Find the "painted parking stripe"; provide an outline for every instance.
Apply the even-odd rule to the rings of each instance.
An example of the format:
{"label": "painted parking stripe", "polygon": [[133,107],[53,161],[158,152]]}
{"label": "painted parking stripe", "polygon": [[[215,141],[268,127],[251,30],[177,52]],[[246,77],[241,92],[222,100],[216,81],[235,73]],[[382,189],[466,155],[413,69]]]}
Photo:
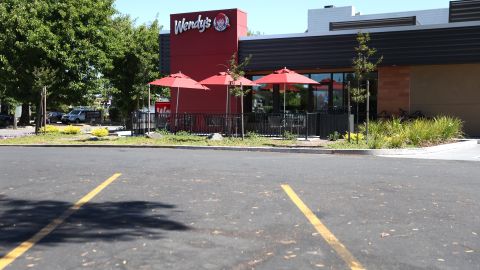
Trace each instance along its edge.
{"label": "painted parking stripe", "polygon": [[351,270],[366,270],[361,264],[347,249],[335,236],[305,204],[298,196],[294,191],[289,185],[280,185],[292,201],[306,217],[314,227],[317,231],[323,238],[336,252],[347,264]]}
{"label": "painted parking stripe", "polygon": [[0,270],[2,270],[14,261],[21,256],[41,240],[53,231],[75,212],[88,202],[109,185],[118,178],[122,174],[116,173],[83,197],[58,217],[56,218],[29,239],[22,243],[14,249],[7,253],[4,257],[0,258]]}

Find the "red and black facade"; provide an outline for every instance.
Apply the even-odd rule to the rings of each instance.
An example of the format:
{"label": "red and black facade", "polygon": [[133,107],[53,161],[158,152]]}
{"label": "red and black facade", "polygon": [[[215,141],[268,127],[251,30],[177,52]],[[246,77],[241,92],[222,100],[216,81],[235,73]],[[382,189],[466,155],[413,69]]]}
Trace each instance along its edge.
{"label": "red and black facade", "polygon": [[[480,69],[480,14],[464,13],[465,6],[456,3],[451,8],[450,19],[453,23],[439,27],[427,27],[416,29],[395,29],[389,28],[371,31],[371,47],[375,48],[384,59],[373,79],[374,90],[373,113],[397,113],[399,109],[410,112],[419,110],[430,116],[441,114],[449,114],[461,117],[466,123],[468,133],[472,135],[480,135],[480,123],[473,115],[480,115],[480,85],[470,78]],[[316,35],[300,34],[296,36],[247,38],[247,14],[237,9],[231,9],[170,15],[170,33],[160,35],[161,54],[160,71],[165,74],[181,71],[199,81],[225,69],[232,55],[237,52],[239,60],[251,54],[252,58],[246,73],[251,76],[268,74],[275,70],[285,67],[304,74],[317,74],[332,73],[331,80],[338,74],[343,74],[343,83],[352,71],[352,60],[355,56],[356,32],[337,34],[333,32],[327,35]],[[225,112],[226,91],[224,87],[213,87],[211,91],[182,91],[180,113],[188,112],[217,113]],[[228,19],[228,26],[220,31],[216,29],[213,21],[219,16]],[[304,107],[306,111],[315,110],[311,98],[315,89],[306,88],[307,103]],[[330,85],[328,106],[336,105],[332,98],[336,91],[334,81]],[[480,1],[464,1],[471,10],[480,10]],[[184,22],[189,24],[184,32],[179,32],[178,24]],[[252,109],[252,94],[246,102],[246,112]],[[232,102],[231,111],[237,113],[240,109],[238,103]],[[203,30],[198,28],[208,18],[210,25]],[[460,83],[454,84],[449,76],[453,74],[459,72],[455,79]],[[275,102],[279,103],[278,90],[273,92]],[[177,96],[172,89],[173,100]]]}

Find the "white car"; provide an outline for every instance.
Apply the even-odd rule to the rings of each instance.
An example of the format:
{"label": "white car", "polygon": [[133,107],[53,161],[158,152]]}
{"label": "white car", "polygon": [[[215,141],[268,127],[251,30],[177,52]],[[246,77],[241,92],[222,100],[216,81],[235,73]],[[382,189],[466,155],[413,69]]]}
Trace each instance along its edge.
{"label": "white car", "polygon": [[75,109],[73,110],[67,114],[63,115],[61,120],[63,124],[72,123],[77,123],[85,122],[87,110]]}

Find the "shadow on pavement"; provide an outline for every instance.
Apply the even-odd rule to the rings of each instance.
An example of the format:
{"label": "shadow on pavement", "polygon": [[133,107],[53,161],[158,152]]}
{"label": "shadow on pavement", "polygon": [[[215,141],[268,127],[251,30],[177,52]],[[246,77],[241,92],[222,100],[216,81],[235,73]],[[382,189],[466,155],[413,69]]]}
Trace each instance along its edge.
{"label": "shadow on pavement", "polygon": [[[44,245],[53,245],[65,242],[110,241],[128,241],[138,237],[153,239],[161,238],[162,231],[185,231],[191,228],[181,223],[168,219],[168,210],[175,209],[174,205],[143,201],[124,201],[117,202],[87,203],[70,217],[54,231],[37,244]],[[0,257],[4,255],[10,248],[28,239],[54,219],[58,217],[73,204],[69,202],[48,200],[50,201],[19,200],[0,195]]]}

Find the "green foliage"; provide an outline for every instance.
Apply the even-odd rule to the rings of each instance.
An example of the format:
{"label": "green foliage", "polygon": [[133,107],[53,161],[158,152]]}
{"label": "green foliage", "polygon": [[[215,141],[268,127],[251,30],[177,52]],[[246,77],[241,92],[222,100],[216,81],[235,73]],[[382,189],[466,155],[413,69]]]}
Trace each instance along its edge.
{"label": "green foliage", "polygon": [[80,134],[81,130],[80,127],[77,127],[75,126],[70,125],[66,127],[61,130],[61,133],[66,134],[73,135]]}
{"label": "green foliage", "polygon": [[[336,131],[328,135],[328,140],[332,141],[336,141],[340,139],[341,136],[339,132]],[[347,136],[348,138],[348,133]]]}
{"label": "green foliage", "polygon": [[[400,119],[395,119],[384,121],[371,122],[369,129],[369,140],[368,144],[370,148],[400,148],[408,146],[425,146],[442,143],[462,136],[463,132],[462,133],[463,124],[461,120],[455,117],[441,116],[442,117],[437,117],[432,120],[428,119],[417,119],[405,122],[401,122]],[[362,126],[362,130],[365,131],[365,126]]]}
{"label": "green foliage", "polygon": [[[234,53],[231,58],[229,62],[229,71],[234,81],[236,81],[241,77],[245,76],[245,72],[244,70],[245,68],[249,63],[252,57],[251,55],[250,55],[243,60],[243,61],[239,63],[237,62],[236,53]],[[248,91],[239,86],[233,86],[231,87],[230,88],[230,93],[235,96],[244,96]]]}
{"label": "green foliage", "polygon": [[[358,137],[358,141],[362,141],[366,138],[365,137],[362,133],[350,133],[350,136],[351,142],[355,142],[357,141],[357,137]],[[343,137],[344,140],[348,140],[348,133],[346,133]]]}
{"label": "green foliage", "polygon": [[114,30],[116,38],[116,44],[115,53],[110,56],[113,58],[112,68],[105,72],[113,87],[112,95],[114,99],[114,104],[120,111],[121,118],[129,118],[132,112],[138,108],[139,100],[146,99],[147,91],[147,83],[159,77],[158,67],[159,59],[159,33],[161,29],[157,20],[148,25],[144,24],[136,27],[130,17],[126,16],[120,16],[114,19]]}
{"label": "green foliage", "polygon": [[164,136],[172,134],[168,131],[169,130],[163,129],[159,130],[156,130],[156,132]]}
{"label": "green foliage", "polygon": [[253,139],[257,139],[262,137],[261,135],[257,133],[252,131],[248,131],[246,134],[247,137]]}
{"label": "green foliage", "polygon": [[284,131],[283,135],[284,139],[289,140],[295,140],[297,139],[297,135],[294,134],[288,131]]}
{"label": "green foliage", "polygon": [[112,50],[112,23],[111,19],[116,12],[113,5],[114,0],[74,0],[54,1],[40,0],[36,1],[20,0],[3,0],[0,5],[0,78],[2,84],[6,85],[8,96],[12,97],[25,104],[36,103],[39,96],[39,88],[45,85],[49,86],[48,93],[49,104],[55,106],[64,102],[80,104],[89,101],[98,87],[102,72],[112,63],[109,54]]}
{"label": "green foliage", "polygon": [[185,131],[181,130],[183,131],[179,131],[175,133],[175,136],[190,136],[191,134],[189,132]]}
{"label": "green foliage", "polygon": [[371,39],[369,33],[365,33],[359,32],[357,38],[358,45],[359,46],[355,47],[356,56],[353,60],[353,67],[356,76],[358,80],[362,80],[368,74],[376,70],[378,65],[383,61],[383,56],[379,58],[374,62],[372,62],[371,58],[374,57],[377,52],[377,50],[368,46]]}
{"label": "green foliage", "polygon": [[100,137],[105,137],[109,135],[109,133],[108,129],[104,128],[99,128],[92,130],[91,133],[93,136]]}
{"label": "green foliage", "polygon": [[360,103],[364,103],[367,97],[367,90],[363,88],[354,88],[350,89],[351,100],[354,102],[358,104]]}
{"label": "green foliage", "polygon": [[52,125],[47,125],[44,127],[40,128],[39,132],[42,133],[53,134],[61,132],[59,131],[61,130],[57,127]]}

